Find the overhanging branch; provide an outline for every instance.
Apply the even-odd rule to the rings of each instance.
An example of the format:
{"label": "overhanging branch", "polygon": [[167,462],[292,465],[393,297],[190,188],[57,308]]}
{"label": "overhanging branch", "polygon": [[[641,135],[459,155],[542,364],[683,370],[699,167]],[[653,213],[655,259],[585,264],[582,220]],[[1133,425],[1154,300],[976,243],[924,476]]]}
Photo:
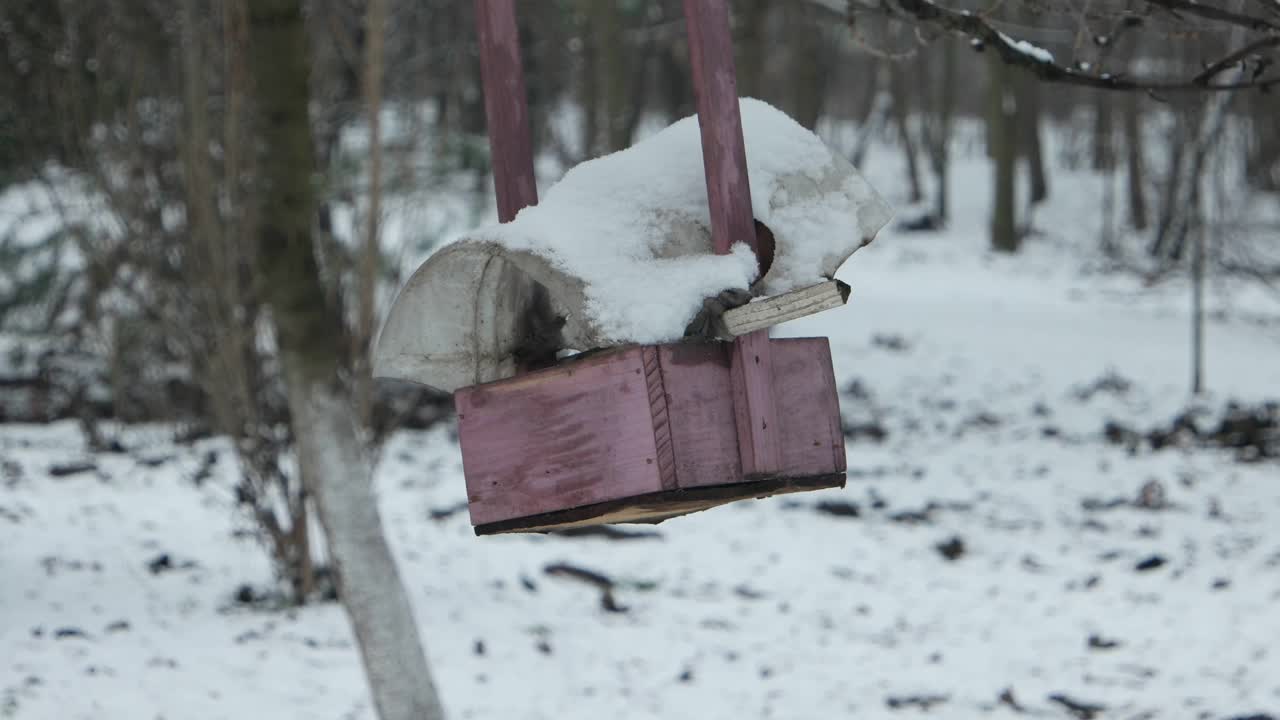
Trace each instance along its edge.
{"label": "overhanging branch", "polygon": [[[1092,72],[1085,66],[1073,67],[1059,63],[1047,51],[998,30],[983,16],[969,11],[949,9],[929,0],[810,0],[814,4],[835,13],[841,5],[851,22],[856,13],[875,12],[920,27],[927,27],[969,40],[974,49],[995,51],[1006,64],[1024,68],[1043,81],[1087,87],[1102,90],[1156,92],[1160,93],[1232,91],[1256,88],[1265,90],[1280,84],[1280,71],[1266,72],[1274,63],[1266,53],[1280,48],[1280,23],[1262,17],[1239,13],[1192,0],[1145,0],[1149,5],[1163,9],[1174,15],[1188,15],[1249,30],[1263,35],[1228,53],[1192,77],[1183,79],[1150,78],[1108,73]],[[1254,72],[1239,75],[1244,79],[1221,82],[1212,82],[1226,70],[1251,61],[1255,63]]]}

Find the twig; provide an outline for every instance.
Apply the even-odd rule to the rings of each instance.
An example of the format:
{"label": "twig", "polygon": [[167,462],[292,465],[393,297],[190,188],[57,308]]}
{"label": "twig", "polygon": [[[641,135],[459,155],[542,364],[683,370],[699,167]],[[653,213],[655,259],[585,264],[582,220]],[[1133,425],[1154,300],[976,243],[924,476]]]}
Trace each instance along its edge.
{"label": "twig", "polygon": [[[1149,6],[1163,10],[1177,17],[1181,13],[1231,25],[1237,28],[1266,33],[1263,37],[1230,53],[1194,77],[1186,80],[1164,80],[1152,78],[1135,78],[1109,73],[1094,73],[1060,64],[1055,61],[1024,51],[1022,41],[998,30],[987,17],[988,12],[977,13],[943,7],[930,0],[846,0],[844,17],[848,22],[858,12],[877,12],[920,28],[926,26],[968,39],[975,49],[993,48],[1004,63],[1026,69],[1043,81],[1114,91],[1141,91],[1153,93],[1234,91],[1254,88],[1265,90],[1280,84],[1280,74],[1263,75],[1261,65],[1253,77],[1229,82],[1211,83],[1214,77],[1249,55],[1280,46],[1280,20],[1274,22],[1266,18],[1232,11],[1191,0],[1144,0]],[[841,3],[837,0],[808,0],[814,5],[836,14]],[[1142,23],[1138,16],[1127,16],[1120,21],[1119,31]],[[1108,45],[1113,44],[1118,31],[1108,38]],[[1089,9],[1087,5],[1080,12],[1088,16]]]}
{"label": "twig", "polygon": [[1255,31],[1261,31],[1280,32],[1280,25],[1265,18],[1235,12],[1204,3],[1196,2],[1192,0],[1145,0],[1148,4],[1168,10],[1174,14],[1181,13],[1215,21],[1227,23]]}
{"label": "twig", "polygon": [[1209,66],[1192,80],[1193,83],[1206,84],[1213,78],[1231,67],[1248,56],[1267,48],[1280,46],[1280,36],[1273,36],[1263,38],[1241,48]]}

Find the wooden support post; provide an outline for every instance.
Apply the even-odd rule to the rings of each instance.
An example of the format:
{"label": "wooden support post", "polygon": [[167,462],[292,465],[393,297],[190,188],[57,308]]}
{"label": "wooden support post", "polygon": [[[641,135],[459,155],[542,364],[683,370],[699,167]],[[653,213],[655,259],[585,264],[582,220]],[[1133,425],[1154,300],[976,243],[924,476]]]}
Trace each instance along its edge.
{"label": "wooden support post", "polygon": [[[700,126],[714,247],[719,254],[728,253],[734,242],[748,242],[761,258],[756,241],[729,22],[728,0],[684,0],[694,89]],[[737,338],[731,354],[731,373],[735,413],[743,474],[747,476],[774,474],[782,469],[776,406],[771,385],[772,359],[767,328]]]}
{"label": "wooden support post", "polygon": [[475,6],[487,127],[490,145],[499,222],[510,222],[522,208],[538,204],[534,172],[525,80],[521,61],[514,0],[475,0]]}

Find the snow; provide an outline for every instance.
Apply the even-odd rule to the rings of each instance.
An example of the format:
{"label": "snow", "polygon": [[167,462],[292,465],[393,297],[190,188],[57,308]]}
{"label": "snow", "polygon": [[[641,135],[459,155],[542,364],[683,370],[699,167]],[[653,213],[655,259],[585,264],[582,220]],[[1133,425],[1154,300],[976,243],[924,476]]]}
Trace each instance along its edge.
{"label": "snow", "polygon": [[[1275,464],[1240,464],[1224,452],[1193,448],[1131,453],[1100,437],[1109,417],[1146,427],[1164,421],[1188,403],[1189,294],[1184,282],[1145,287],[1135,278],[1087,272],[1097,240],[1098,178],[1060,171],[1025,252],[1009,258],[985,252],[989,171],[979,146],[954,167],[954,222],[943,234],[902,235],[889,229],[839,275],[854,288],[848,307],[782,326],[779,334],[830,336],[840,385],[848,424],[879,421],[888,433],[884,442],[850,439],[847,489],[741,503],[658,525],[659,538],[622,542],[535,536],[475,538],[463,511],[435,521],[430,514],[466,500],[452,427],[398,435],[385,450],[375,481],[387,533],[408,586],[450,718],[734,718],[1071,717],[1050,695],[1108,706],[1099,718],[1245,716],[1279,710],[1280,489]],[[74,425],[0,426],[0,717],[19,720],[280,718],[374,720],[346,616],[336,604],[269,612],[233,602],[237,587],[269,583],[271,573],[234,505],[235,465],[221,439],[174,447],[165,428],[133,428],[123,436],[129,453],[91,455]],[[1276,397],[1280,384],[1280,306],[1237,281],[1210,279],[1206,404]],[[593,587],[542,572],[559,561],[609,574],[624,613],[605,612]],[[1085,501],[1133,498],[1152,479],[1168,493],[1169,509],[1087,509]],[[899,156],[871,153],[869,178],[898,198]],[[1126,378],[1132,387],[1082,398],[1081,389],[1109,375]],[[95,471],[54,478],[51,466],[85,458],[98,463]],[[860,518],[817,513],[818,501],[857,502]],[[946,697],[929,711],[890,706],[912,696]],[[950,562],[934,546],[959,537],[965,553]],[[153,574],[146,565],[166,552],[174,569]],[[208,478],[196,481],[208,452],[219,458]],[[1141,572],[1137,565],[1158,554],[1166,564]],[[997,700],[1006,689],[1028,716]],[[1119,645],[1090,648],[1090,636]]]}
{"label": "snow", "polygon": [[[538,205],[522,210],[513,222],[472,232],[460,242],[493,242],[513,250],[530,250],[549,259],[554,266],[585,282],[588,311],[606,340],[615,343],[678,340],[703,299],[728,288],[747,288],[756,277],[756,260],[745,243],[737,242],[728,256],[692,252],[686,247],[669,247],[668,223],[707,230],[710,221],[697,118],[690,116],[627,149],[577,165],[545,193]],[[780,111],[759,100],[742,99],[741,112],[754,217],[772,230],[781,249],[761,289],[772,295],[821,281],[821,270],[834,254],[844,259],[889,220],[890,210],[858,173],[813,134]]]}
{"label": "snow", "polygon": [[1000,39],[1008,46],[1042,63],[1050,64],[1054,63],[1054,56],[1048,51],[1025,40],[1015,39],[1003,33],[999,33]]}

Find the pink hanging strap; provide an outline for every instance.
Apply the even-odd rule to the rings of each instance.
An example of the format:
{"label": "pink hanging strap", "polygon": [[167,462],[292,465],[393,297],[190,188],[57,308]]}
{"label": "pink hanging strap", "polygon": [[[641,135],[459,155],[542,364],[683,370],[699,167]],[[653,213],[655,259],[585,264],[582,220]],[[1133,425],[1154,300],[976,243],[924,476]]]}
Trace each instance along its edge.
{"label": "pink hanging strap", "polygon": [[[735,241],[747,242],[761,259],[754,225],[734,61],[727,0],[684,0],[693,79],[700,130],[715,252],[727,254]],[[731,374],[742,469],[745,476],[774,474],[782,469],[776,406],[772,389],[772,358],[767,328],[736,339],[731,352]]]}
{"label": "pink hanging strap", "polygon": [[500,222],[510,222],[522,208],[538,204],[534,172],[526,88],[521,60],[514,0],[475,0],[476,21],[479,39],[482,82],[498,213]]}

